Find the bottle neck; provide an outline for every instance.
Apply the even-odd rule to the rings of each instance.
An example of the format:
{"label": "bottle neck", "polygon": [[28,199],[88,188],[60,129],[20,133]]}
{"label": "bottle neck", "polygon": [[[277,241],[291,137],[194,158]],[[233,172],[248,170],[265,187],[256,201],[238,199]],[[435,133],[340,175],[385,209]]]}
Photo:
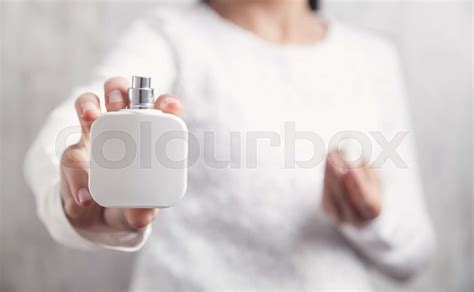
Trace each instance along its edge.
{"label": "bottle neck", "polygon": [[154,103],[150,103],[146,104],[131,104],[129,108],[132,109],[138,110],[142,109],[143,110],[150,109],[154,109]]}
{"label": "bottle neck", "polygon": [[132,86],[128,90],[130,109],[147,109],[154,108],[154,91],[151,87],[151,78],[147,77],[133,76],[132,79]]}

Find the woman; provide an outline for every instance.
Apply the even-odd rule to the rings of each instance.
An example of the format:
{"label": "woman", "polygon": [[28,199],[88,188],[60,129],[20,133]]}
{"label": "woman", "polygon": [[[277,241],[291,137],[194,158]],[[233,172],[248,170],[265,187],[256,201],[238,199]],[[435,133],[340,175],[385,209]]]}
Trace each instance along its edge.
{"label": "woman", "polygon": [[[370,289],[367,277],[368,264],[397,279],[407,279],[424,268],[433,248],[433,233],[423,202],[411,138],[405,106],[398,62],[393,48],[385,42],[314,13],[315,1],[299,0],[264,1],[212,0],[186,8],[160,8],[150,19],[138,21],[113,50],[98,72],[97,82],[77,90],[73,97],[54,110],[29,153],[26,162],[26,175],[36,195],[39,215],[57,241],[72,247],[87,249],[105,248],[128,251],[138,250],[148,241],[138,259],[132,289],[323,289]],[[169,113],[183,115],[193,135],[201,141],[201,158],[189,168],[188,196],[175,207],[160,211],[152,232],[150,223],[158,212],[151,209],[104,209],[93,201],[88,189],[88,170],[89,128],[102,110],[115,111],[126,107],[129,75],[153,75],[155,91],[177,93],[158,97],[155,107]],[[372,151],[366,162],[348,162],[337,152],[328,152],[326,163],[313,159],[341,140],[341,134],[357,133],[370,138]],[[55,149],[55,140],[63,128],[80,124],[83,131],[80,140],[65,149]],[[244,151],[241,147],[250,134],[262,138],[256,146],[255,160],[249,160],[249,143]],[[299,139],[293,146],[273,147],[282,145],[289,129]],[[319,148],[299,138],[303,134],[321,138]],[[237,154],[247,153],[247,158],[232,159]],[[57,150],[63,154],[60,163],[55,157]],[[233,132],[241,140],[229,140]],[[293,164],[287,161],[293,155]]]}

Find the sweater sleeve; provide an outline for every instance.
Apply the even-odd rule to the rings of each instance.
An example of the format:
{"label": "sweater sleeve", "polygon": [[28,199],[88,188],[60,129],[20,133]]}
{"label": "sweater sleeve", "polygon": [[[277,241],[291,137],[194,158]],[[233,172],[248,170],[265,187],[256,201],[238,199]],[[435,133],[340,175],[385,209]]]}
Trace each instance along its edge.
{"label": "sweater sleeve", "polygon": [[[136,232],[119,232],[106,229],[98,230],[78,230],[71,225],[64,212],[60,195],[60,158],[64,150],[69,146],[79,141],[81,131],[74,106],[75,98],[85,92],[92,92],[102,97],[103,93],[102,85],[106,79],[115,76],[123,76],[129,79],[131,75],[159,76],[154,84],[157,92],[166,92],[170,90],[176,74],[175,66],[171,49],[161,34],[151,29],[149,25],[144,22],[136,22],[118,43],[115,49],[109,54],[102,66],[98,68],[95,80],[88,85],[77,88],[70,97],[52,111],[26,155],[24,166],[25,177],[35,197],[38,216],[45,225],[51,236],[58,242],[70,247],[88,250],[104,248],[127,251],[134,251],[139,249],[145,242],[151,231],[151,226]],[[102,112],[105,108],[104,102],[101,98]],[[141,40],[147,40],[146,47]]]}
{"label": "sweater sleeve", "polygon": [[[392,47],[387,47],[376,66],[373,76],[377,76],[374,84],[377,84],[377,96],[380,100],[380,131],[372,133],[375,140],[374,149],[378,147],[377,153],[373,153],[373,167],[379,168],[382,180],[383,195],[382,212],[375,220],[368,225],[360,228],[345,225],[341,226],[342,233],[362,255],[376,266],[384,273],[396,279],[403,280],[407,279],[423,269],[427,265],[435,247],[435,235],[424,202],[421,181],[415,153],[414,133],[409,118],[399,63],[397,55]],[[396,143],[400,138],[401,144]]]}

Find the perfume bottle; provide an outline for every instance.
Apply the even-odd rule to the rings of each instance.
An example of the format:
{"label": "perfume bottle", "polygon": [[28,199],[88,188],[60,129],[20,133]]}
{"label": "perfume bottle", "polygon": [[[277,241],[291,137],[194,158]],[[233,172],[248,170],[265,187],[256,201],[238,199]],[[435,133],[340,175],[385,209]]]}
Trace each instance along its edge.
{"label": "perfume bottle", "polygon": [[129,208],[165,208],[176,204],[185,194],[187,183],[188,130],[183,120],[177,116],[154,109],[154,93],[151,87],[151,78],[133,76],[132,85],[128,90],[129,100],[129,108],[114,112],[107,112],[100,116],[93,124],[91,128],[91,149],[89,187],[93,199],[100,205],[106,207]]}

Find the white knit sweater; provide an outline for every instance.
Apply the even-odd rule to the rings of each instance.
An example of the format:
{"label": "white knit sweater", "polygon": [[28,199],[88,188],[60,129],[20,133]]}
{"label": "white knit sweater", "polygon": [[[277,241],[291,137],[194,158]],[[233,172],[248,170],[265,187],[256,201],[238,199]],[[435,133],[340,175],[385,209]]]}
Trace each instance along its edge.
{"label": "white knit sweater", "polygon": [[[195,5],[189,8],[159,8],[152,18],[135,23],[99,69],[96,82],[80,88],[51,114],[27,156],[24,170],[36,197],[39,216],[55,239],[68,246],[85,249],[108,248],[123,250],[138,250],[147,241],[138,259],[132,289],[157,288],[164,290],[263,289],[291,290],[338,289],[371,289],[366,276],[369,267],[374,266],[394,277],[406,277],[420,270],[425,264],[433,248],[434,236],[425,208],[413,148],[413,138],[406,109],[399,65],[395,50],[384,41],[347,27],[329,17],[329,34],[323,42],[308,46],[271,44],[222,19],[205,5]],[[90,91],[102,94],[101,83],[111,76],[129,76],[139,74],[152,76],[157,93],[172,92],[181,97],[186,109],[184,117],[192,133],[199,141],[199,158],[189,170],[189,185],[186,197],[175,207],[164,210],[152,227],[137,233],[79,232],[70,225],[62,210],[59,192],[59,157],[65,146],[57,143],[57,136],[65,127],[78,125],[73,103],[80,92]],[[375,221],[361,229],[335,225],[323,214],[320,205],[325,160],[311,168],[285,167],[285,126],[294,125],[296,131],[310,131],[322,138],[323,153],[327,153],[330,139],[340,131],[362,131],[373,141],[371,161],[375,160],[382,149],[368,131],[380,131],[389,142],[398,131],[411,131],[396,151],[409,167],[399,169],[390,159],[381,168],[383,183],[383,211]],[[309,160],[314,153],[312,145],[302,140],[295,143],[296,161]],[[253,135],[259,136],[256,153],[248,142]],[[228,164],[229,156],[240,153],[241,157]],[[230,142],[230,135],[241,139]]]}

